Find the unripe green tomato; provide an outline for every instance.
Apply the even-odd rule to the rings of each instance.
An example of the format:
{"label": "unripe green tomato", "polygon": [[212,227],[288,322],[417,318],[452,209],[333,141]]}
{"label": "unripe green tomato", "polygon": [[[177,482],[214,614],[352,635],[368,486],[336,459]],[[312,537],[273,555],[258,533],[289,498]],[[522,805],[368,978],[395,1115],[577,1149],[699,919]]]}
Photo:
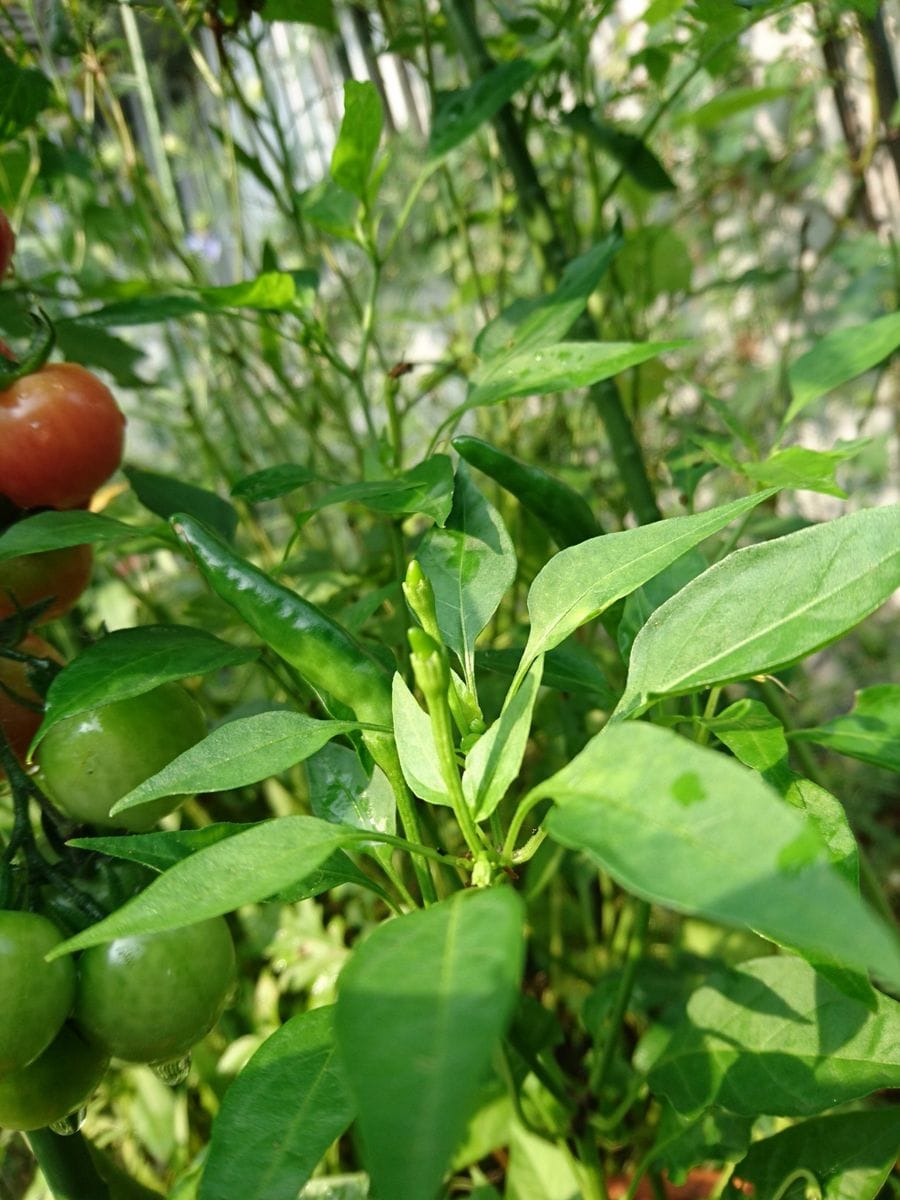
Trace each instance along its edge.
{"label": "unripe green tomato", "polygon": [[102,1078],[108,1065],[108,1056],[98,1047],[89,1043],[68,1025],[64,1025],[50,1045],[39,1057],[21,1070],[0,1077],[0,1127],[13,1130],[27,1131],[42,1128],[67,1116],[85,1103]]}
{"label": "unripe green tomato", "polygon": [[43,957],[64,938],[55,925],[44,917],[30,912],[0,911],[0,1076],[20,1070],[45,1051],[57,1034],[71,1009],[75,995],[75,970],[71,957],[63,957],[47,964]]}
{"label": "unripe green tomato", "polygon": [[227,923],[221,917],[153,934],[125,937],[88,949],[81,955],[74,1019],[83,1033],[113,1057],[130,1062],[162,1062],[181,1057],[212,1028],[225,1002],[234,972],[234,949]]}
{"label": "unripe green tomato", "polygon": [[167,683],[141,695],[114,702],[60,722],[52,727],[36,751],[43,788],[60,811],[78,821],[137,832],[147,831],[184,800],[183,796],[159,798],[110,818],[109,810],[118,800],[204,737],[207,729],[201,708],[179,684]]}

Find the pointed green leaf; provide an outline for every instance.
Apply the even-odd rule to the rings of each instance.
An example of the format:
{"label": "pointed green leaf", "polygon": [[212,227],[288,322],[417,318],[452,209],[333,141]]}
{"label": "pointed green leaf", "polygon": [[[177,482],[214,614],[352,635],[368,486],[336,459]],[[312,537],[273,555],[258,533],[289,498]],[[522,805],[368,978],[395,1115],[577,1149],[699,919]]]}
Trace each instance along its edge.
{"label": "pointed green leaf", "polygon": [[393,724],[397,749],[404,777],[412,793],[430,804],[451,805],[442,774],[430,717],[420,706],[400,675],[396,673],[393,680]]}
{"label": "pointed green leaf", "polygon": [[432,1200],[478,1099],[478,1090],[515,1007],[523,962],[524,913],[521,898],[506,886],[486,890],[457,892],[447,900],[381,925],[354,952],[340,976],[336,1026],[342,1059],[356,1104],[365,1162],[378,1193],[393,1200]]}
{"label": "pointed green leaf", "polygon": [[233,540],[238,524],[238,514],[230,503],[214,493],[170,476],[126,465],[123,470],[141,504],[157,515],[167,520],[172,515],[182,512],[192,515],[216,530],[229,541]]}
{"label": "pointed green leaf", "polygon": [[606,726],[569,765],[541,784],[532,794],[556,799],[558,806],[545,821],[551,837],[568,847],[585,850],[625,888],[650,901],[727,924],[747,927],[776,942],[831,959],[857,970],[871,969],[890,981],[900,981],[900,945],[895,934],[869,910],[833,866],[821,838],[805,815],[786,803],[753,772],[717,752],[698,746],[667,730],[640,722]]}
{"label": "pointed green leaf", "polygon": [[462,781],[463,791],[477,821],[485,820],[496,808],[519,773],[530,733],[532,716],[540,685],[544,661],[540,656],[532,666],[519,689],[497,719],[479,739],[467,756],[465,772]]}
{"label": "pointed green leaf", "polygon": [[0,536],[0,562],[22,555],[84,544],[94,544],[106,541],[119,541],[125,538],[158,537],[160,531],[130,526],[102,515],[80,511],[46,511],[18,521],[7,528]]}
{"label": "pointed green leaf", "polygon": [[736,969],[716,976],[691,996],[684,1022],[677,1027],[666,1049],[650,1071],[650,1089],[664,1094],[679,1111],[692,1114],[713,1105],[744,1115],[803,1116],[858,1098],[895,1083],[900,1069],[900,1004],[879,993],[875,1012],[840,993],[800,958],[775,956],[745,962]]}
{"label": "pointed green leaf", "polygon": [[310,816],[286,816],[250,826],[245,830],[198,852],[173,866],[122,908],[54,949],[55,956],[122,937],[180,927],[266,899],[304,880],[338,849],[365,840],[363,832],[330,824]]}
{"label": "pointed green leaf", "polygon": [[762,544],[739,549],[695,579],[654,612],[634,641],[625,693],[616,712],[621,717],[645,710],[655,697],[680,694],[782,668],[839,638],[881,605],[900,584],[900,505],[857,512]]}
{"label": "pointed green leaf", "polygon": [[369,181],[381,136],[383,121],[382,103],[375,85],[368,81],[347,80],[344,85],[344,114],[337,141],[331,159],[330,173],[334,182],[361,200],[366,200]]}
{"label": "pointed green leaf", "polygon": [[782,424],[787,425],[808,405],[822,396],[875,366],[900,346],[900,311],[887,315],[865,324],[837,330],[824,337],[790,366],[788,374],[792,395],[791,401]]}
{"label": "pointed green leaf", "polygon": [[823,726],[793,731],[789,735],[792,740],[813,742],[845,755],[900,773],[900,685],[884,684],[857,691],[853,710],[834,719]]}
{"label": "pointed green leaf", "polygon": [[840,465],[853,457],[872,442],[870,438],[862,438],[851,442],[838,443],[832,451],[818,451],[796,446],[777,451],[764,461],[739,464],[739,469],[744,475],[762,485],[813,491],[846,499],[847,493],[837,484],[836,471]]}
{"label": "pointed green leaf", "polygon": [[428,148],[428,159],[433,160],[441,158],[470,137],[486,122],[492,118],[535,73],[536,65],[525,59],[518,59],[492,67],[482,75],[470,87],[449,92],[439,92],[436,97]]}
{"label": "pointed green leaf", "polygon": [[306,764],[311,809],[314,815],[332,823],[394,835],[396,829],[396,800],[392,789],[384,773],[376,765],[370,779],[355,751],[340,745],[327,745],[309,758]]}
{"label": "pointed green leaf", "polygon": [[229,1087],[215,1119],[199,1192],[199,1200],[294,1200],[331,1144],[346,1131],[355,1113],[336,1048],[333,1023],[334,1007],[328,1006],[294,1016],[262,1044]]}

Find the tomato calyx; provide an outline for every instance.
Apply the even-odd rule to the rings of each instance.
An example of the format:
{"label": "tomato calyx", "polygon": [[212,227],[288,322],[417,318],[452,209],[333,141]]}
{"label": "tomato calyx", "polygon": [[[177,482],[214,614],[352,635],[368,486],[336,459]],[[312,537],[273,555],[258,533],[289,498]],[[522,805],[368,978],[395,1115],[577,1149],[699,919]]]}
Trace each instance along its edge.
{"label": "tomato calyx", "polygon": [[29,318],[36,328],[31,340],[22,359],[8,358],[4,363],[5,353],[0,360],[0,391],[5,390],[18,380],[40,369],[48,360],[56,341],[55,329],[50,319],[42,309],[38,308],[29,312]]}

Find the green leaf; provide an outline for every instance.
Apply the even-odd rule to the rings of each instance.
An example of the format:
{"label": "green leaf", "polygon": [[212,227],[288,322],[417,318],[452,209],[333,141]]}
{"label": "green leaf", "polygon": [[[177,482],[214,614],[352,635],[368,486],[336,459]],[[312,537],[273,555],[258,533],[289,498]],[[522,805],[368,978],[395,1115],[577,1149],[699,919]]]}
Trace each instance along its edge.
{"label": "green leaf", "polygon": [[655,610],[708,568],[708,561],[701,551],[692,549],[649,580],[627,597],[617,629],[616,640],[623,658],[627,662],[634,639],[649,617]]}
{"label": "green leaf", "polygon": [[580,1200],[584,1195],[581,1184],[573,1166],[573,1156],[568,1150],[528,1130],[519,1121],[513,1121],[509,1140],[509,1161],[506,1180],[505,1200],[568,1200]]}
{"label": "green leaf", "polygon": [[334,1008],[330,1006],[295,1015],[263,1043],[228,1089],[215,1119],[197,1200],[294,1200],[331,1144],[345,1132],[353,1118],[354,1108],[337,1051],[334,1030]]}
{"label": "green leaf", "polygon": [[143,694],[162,684],[253,661],[259,654],[256,649],[230,645],[202,630],[186,626],[143,626],[114,631],[87,648],[55,677],[46,697],[44,720],[32,743],[37,745],[51,728],[59,722],[105,704]]}
{"label": "green leaf", "polygon": [[869,910],[833,866],[827,849],[808,817],[784,802],[758,775],[716,751],[700,747],[667,730],[640,722],[606,726],[569,765],[534,789],[533,797],[554,797],[558,805],[545,821],[550,836],[565,846],[586,851],[626,889],[654,903],[730,925],[744,926],[782,945],[825,957],[857,970],[870,969],[894,982],[900,980],[900,947],[894,934]]}
{"label": "green leaf", "polygon": [[134,369],[145,357],[144,351],[107,332],[103,329],[75,319],[56,321],[54,328],[58,346],[66,361],[75,362],[90,368],[100,368],[109,372],[121,386],[146,388],[149,384]]}
{"label": "green leaf", "polygon": [[634,641],[625,693],[615,713],[621,717],[644,711],[656,697],[680,694],[778,669],[799,660],[842,636],[877,608],[900,586],[900,505],[861,511],[765,543],[737,550],[681,590],[653,613]]}
{"label": "green leaf", "polygon": [[589,297],[594,291],[622,244],[621,227],[617,225],[613,232],[582,255],[568,263],[564,269],[557,289],[548,295],[528,300],[518,300],[485,325],[475,340],[475,351],[484,360],[493,360],[503,355],[538,349],[557,342],[566,335],[585,308]]}
{"label": "green leaf", "polygon": [[[598,706],[609,711],[615,706],[616,695],[605,676],[585,648],[574,641],[550,651],[544,656],[543,686],[551,687],[564,692],[573,692],[594,698]],[[476,673],[487,670],[511,677],[515,675],[523,654],[525,646],[480,651],[475,655]]]}
{"label": "green leaf", "polygon": [[358,843],[366,836],[359,831],[300,815],[281,817],[252,826],[194,854],[173,866],[123,907],[54,949],[55,956],[124,937],[176,928],[233,910],[243,905],[262,901],[305,880],[339,848]]}
{"label": "green leaf", "polygon": [[355,949],[340,977],[336,1024],[340,1051],[356,1103],[365,1161],[378,1194],[396,1200],[422,1200],[434,1196],[476,1103],[478,1090],[515,1008],[523,962],[523,903],[517,894],[505,887],[457,892],[448,899],[381,925]]}
{"label": "green leaf", "polygon": [[296,281],[291,273],[267,272],[256,278],[232,285],[204,288],[183,286],[178,292],[154,293],[150,290],[126,300],[117,301],[83,315],[80,321],[100,326],[133,326],[156,323],[195,314],[216,314],[234,308],[243,308],[266,311],[280,311],[294,308],[298,298]]}
{"label": "green leaf", "polygon": [[875,1200],[895,1163],[900,1145],[900,1112],[895,1106],[882,1109],[823,1115],[798,1124],[755,1142],[736,1168],[735,1175],[754,1188],[754,1195],[761,1197],[779,1195],[782,1200],[805,1200],[809,1178],[799,1178],[784,1191],[786,1181],[801,1168],[816,1180],[823,1200]]}
{"label": "green leaf", "polygon": [[639,528],[605,535],[565,549],[550,559],[533,581],[528,596],[531,630],[518,675],[522,676],[537,655],[557,646],[576,629],[600,615],[616,601],[630,593],[669,566],[696,545],[754,507],[773,493],[765,492],[696,515],[672,518]]}
{"label": "green leaf", "polygon": [[0,144],[11,140],[18,134],[33,125],[39,113],[50,105],[53,92],[51,81],[40,70],[18,66],[4,50],[0,50]]}
{"label": "green leaf", "polygon": [[887,684],[870,687],[856,693],[853,710],[834,719],[823,726],[794,731],[789,735],[792,740],[813,742],[834,751],[889,770],[900,773],[900,685]]}
{"label": "green leaf", "polygon": [[563,117],[564,122],[594,145],[610,154],[633,180],[648,191],[661,192],[676,190],[676,185],[660,161],[639,136],[620,129],[596,117],[586,105],[580,104]]}
{"label": "green leaf", "polygon": [[301,23],[315,26],[330,32],[336,32],[336,23],[332,0],[264,0],[261,12],[263,19],[270,21],[280,21]]}
{"label": "green leaf", "polygon": [[453,501],[453,472],[451,460],[445,455],[434,455],[392,479],[365,481],[338,486],[328,491],[305,511],[304,516],[338,503],[358,502],[376,511],[399,514],[418,513],[429,516],[440,526],[444,525],[451,510]]}
{"label": "green leaf", "polygon": [[606,379],[668,351],[678,349],[690,343],[683,339],[678,341],[634,343],[562,342],[520,352],[485,364],[472,377],[473,386],[463,405],[456,410],[456,415],[475,408],[496,404],[511,397],[549,394],[585,387]]}
{"label": "green leaf", "polygon": [[156,531],[127,525],[121,522],[101,515],[80,511],[45,511],[18,521],[6,529],[0,536],[0,562],[22,555],[83,544],[94,544],[106,541],[118,541],[128,537],[157,536]]}
{"label": "green leaf", "polygon": [[141,504],[152,512],[166,520],[177,513],[186,513],[199,519],[217,531],[228,541],[233,540],[238,524],[238,515],[232,505],[214,493],[174,477],[129,466],[122,468]]}
{"label": "green leaf", "polygon": [[498,718],[479,739],[466,758],[466,766],[462,781],[463,791],[477,822],[484,820],[495,810],[518,775],[527,745],[533,711],[541,682],[543,660],[540,656],[533,664],[520,687]]}
{"label": "green leaf", "polygon": [[701,1162],[736,1162],[745,1152],[750,1142],[753,1124],[751,1119],[717,1109],[712,1109],[693,1119],[685,1119],[666,1103],[663,1108],[651,1157],[657,1167],[664,1168],[672,1175],[684,1172]]}
{"label": "green leaf", "polygon": [[762,485],[812,491],[847,499],[847,493],[836,482],[836,472],[838,467],[871,443],[871,438],[864,438],[849,442],[838,442],[832,451],[817,451],[799,447],[792,447],[777,451],[763,462],[741,463],[739,469],[744,475]]}
{"label": "green leaf", "polygon": [[713,1105],[744,1115],[806,1116],[860,1097],[895,1083],[900,1064],[900,1004],[885,995],[878,995],[875,1013],[837,991],[801,959],[774,955],[744,963],[730,972],[718,975],[690,997],[685,1018],[649,1074],[651,1090],[663,1093],[680,1112],[693,1113]]}
{"label": "green leaf", "polygon": [[251,503],[262,502],[277,499],[317,479],[318,476],[307,468],[292,464],[281,464],[260,470],[242,478],[231,488],[231,495],[235,498],[243,499]]}
{"label": "green leaf", "polygon": [[457,654],[463,663],[468,680],[472,678],[475,640],[492,617],[515,577],[516,557],[512,542],[499,514],[472,482],[466,465],[461,462],[457,468],[453,506],[445,528],[432,528],[421,541],[417,557],[434,590],[438,623],[444,643]]}
{"label": "green leaf", "polygon": [[788,375],[792,398],[782,423],[785,427],[808,405],[822,396],[877,365],[900,346],[900,311],[887,315],[865,324],[837,330],[827,335],[789,367]]}
{"label": "green leaf", "polygon": [[320,720],[295,712],[279,710],[260,713],[226,722],[121,798],[110,811],[119,813],[160,797],[229,790],[243,787],[281,773],[315,753],[333,738],[359,727],[353,722]]}
{"label": "green leaf", "polygon": [[381,135],[384,117],[381,99],[373,83],[347,80],[344,85],[344,114],[337,141],[331,159],[330,174],[336,184],[364,202],[367,197],[370,178]]}
{"label": "green leaf", "polygon": [[376,766],[370,779],[355,751],[340,745],[327,745],[307,760],[306,769],[309,786],[310,806],[314,815],[330,822],[394,835],[396,827],[396,800],[392,789],[384,773]]}
{"label": "green leaf", "polygon": [[304,216],[321,230],[333,236],[350,240],[356,240],[356,217],[360,202],[352,193],[340,187],[331,179],[325,179],[304,192],[299,197]]}
{"label": "green leaf", "polygon": [[441,158],[465,141],[496,114],[536,73],[536,65],[525,59],[518,59],[492,67],[482,75],[470,87],[453,91],[437,92],[427,153],[430,160]]}
{"label": "green leaf", "polygon": [[415,795],[429,803],[449,806],[451,802],[442,775],[430,717],[422,709],[400,675],[396,673],[393,680],[393,727],[403,775],[410,789]]}
{"label": "green leaf", "polygon": [[674,120],[676,125],[692,124],[700,129],[713,129],[732,116],[746,112],[761,105],[795,94],[795,88],[790,85],[771,85],[762,87],[733,87],[689,113],[684,114]]}

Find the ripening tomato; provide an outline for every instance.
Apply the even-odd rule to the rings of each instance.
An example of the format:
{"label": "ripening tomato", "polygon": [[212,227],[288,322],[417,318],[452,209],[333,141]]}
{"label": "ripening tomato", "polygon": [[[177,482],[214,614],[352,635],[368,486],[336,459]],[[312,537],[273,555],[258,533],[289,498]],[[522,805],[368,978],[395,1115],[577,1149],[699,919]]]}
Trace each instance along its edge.
{"label": "ripening tomato", "polygon": [[[32,739],[42,720],[42,700],[29,681],[26,663],[0,656],[0,729],[17,758],[23,763]],[[63,659],[53,646],[35,635],[28,635],[17,648],[20,652],[39,658],[45,658],[62,664]]]}
{"label": "ripening tomato", "polygon": [[15,248],[16,239],[6,214],[0,209],[0,282],[4,278],[12,260]]}
{"label": "ripening tomato", "polygon": [[38,508],[72,509],[85,505],[93,492],[111,476],[122,460],[125,419],[109,389],[89,371],[72,363],[47,364],[0,391],[0,492],[21,509]]}
{"label": "ripening tomato", "polygon": [[0,562],[0,620],[12,616],[16,611],[52,597],[52,602],[34,623],[43,624],[58,618],[70,610],[84,591],[90,579],[93,560],[92,548],[87,544],[20,556]]}
{"label": "ripening tomato", "polygon": [[56,1036],[72,1006],[75,995],[75,969],[71,958],[65,957],[47,963],[44,956],[64,938],[52,921],[36,913],[4,910],[0,912],[0,1076],[19,1070],[43,1053]]}
{"label": "ripening tomato", "polygon": [[100,1082],[107,1068],[109,1059],[102,1049],[87,1041],[72,1027],[64,1025],[55,1039],[41,1055],[24,1068],[0,1078],[0,1127],[23,1131],[39,1129],[61,1120],[83,1105]]}

